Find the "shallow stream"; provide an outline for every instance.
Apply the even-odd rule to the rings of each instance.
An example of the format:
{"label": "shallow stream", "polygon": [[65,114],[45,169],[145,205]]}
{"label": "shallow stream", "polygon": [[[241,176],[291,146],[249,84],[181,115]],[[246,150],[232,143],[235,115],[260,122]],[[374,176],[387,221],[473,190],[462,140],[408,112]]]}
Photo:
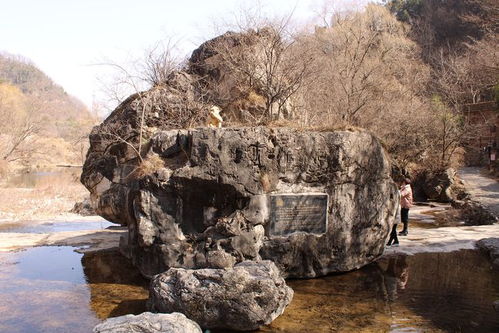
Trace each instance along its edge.
{"label": "shallow stream", "polygon": [[0,224],[0,232],[5,233],[49,233],[69,231],[99,230],[101,230],[112,227],[117,227],[117,225],[102,219],[95,221],[61,221],[53,222],[49,221],[38,223],[34,223],[31,221],[17,221],[10,223],[4,223]]}
{"label": "shallow stream", "polygon": [[[409,256],[400,255],[382,259],[357,271],[308,280],[292,280],[288,282],[295,292],[294,299],[283,315],[260,332],[499,332],[499,319],[492,306],[493,301],[499,299],[499,285],[498,272],[493,270],[487,258],[477,251],[471,249],[448,253],[426,253]],[[105,318],[131,313],[139,313],[146,310],[147,282],[116,249],[83,255],[75,252],[73,247],[37,247],[20,252],[0,253],[0,332],[90,332],[93,326]]]}

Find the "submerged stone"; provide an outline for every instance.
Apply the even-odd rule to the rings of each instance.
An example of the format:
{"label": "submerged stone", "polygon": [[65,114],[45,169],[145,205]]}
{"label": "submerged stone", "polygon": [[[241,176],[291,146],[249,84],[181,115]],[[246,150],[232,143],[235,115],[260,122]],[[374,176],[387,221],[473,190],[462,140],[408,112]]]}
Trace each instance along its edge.
{"label": "submerged stone", "polygon": [[182,313],[160,314],[146,312],[139,315],[127,315],[108,319],[96,326],[93,330],[94,333],[202,333],[202,331],[198,324],[187,318]]}
{"label": "submerged stone", "polygon": [[270,323],[281,314],[291,301],[293,294],[293,290],[287,286],[274,263],[267,261],[256,262],[246,261],[227,269],[205,269],[193,270],[178,268],[173,268],[154,277],[151,283],[150,296],[150,305],[154,311],[167,312],[180,312],[198,323],[204,328],[224,328],[243,331],[255,330],[262,326]]}
{"label": "submerged stone", "polygon": [[285,277],[313,277],[356,269],[371,262],[380,256],[395,216],[398,199],[397,189],[390,176],[390,163],[380,142],[370,133],[345,131],[317,132],[283,128],[252,127],[246,128],[199,129],[158,131],[147,142],[142,162],[121,144],[105,142],[105,137],[95,130],[81,179],[90,191],[98,213],[109,220],[128,226],[129,234],[120,244],[121,249],[147,277],[163,272],[172,267],[195,268],[225,268],[246,260],[268,259],[274,261]]}

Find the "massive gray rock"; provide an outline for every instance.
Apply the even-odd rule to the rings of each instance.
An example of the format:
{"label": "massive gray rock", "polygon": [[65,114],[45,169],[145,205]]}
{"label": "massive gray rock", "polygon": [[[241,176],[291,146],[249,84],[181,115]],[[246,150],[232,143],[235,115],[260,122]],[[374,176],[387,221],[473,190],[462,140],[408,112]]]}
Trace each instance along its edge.
{"label": "massive gray rock", "polygon": [[150,297],[150,305],[153,310],[163,312],[180,312],[198,323],[204,328],[224,328],[245,331],[253,330],[270,323],[277,317],[283,313],[287,305],[291,302],[293,291],[286,284],[275,264],[270,261],[255,262],[251,261],[245,261],[227,269],[205,269],[193,270],[177,268],[173,268],[164,273],[155,276],[151,282]]}
{"label": "massive gray rock", "polygon": [[[199,129],[158,131],[144,143],[142,162],[129,151],[123,151],[112,146],[105,148],[98,135],[91,137],[91,147],[83,170],[82,181],[90,191],[98,213],[109,220],[129,226],[128,237],[119,244],[122,250],[147,277],[174,267],[195,268],[211,267],[215,268],[230,267],[240,261],[267,259],[273,260],[286,277],[314,277],[334,272],[349,271],[370,263],[382,254],[385,241],[394,219],[398,194],[397,189],[390,177],[390,163],[380,142],[369,133],[360,131],[315,132],[284,128],[253,127],[245,128]],[[323,210],[328,219],[310,216],[305,223],[314,228],[310,233],[299,225],[305,221],[277,221],[286,224],[288,229],[275,232],[276,207],[277,194],[295,195],[306,204],[308,196],[300,197],[302,193],[314,193],[326,198]],[[281,213],[293,207],[282,201]],[[302,207],[305,216],[307,207]]]}
{"label": "massive gray rock", "polygon": [[380,142],[368,133],[360,131],[315,132],[294,129],[257,127],[212,129],[195,127],[204,124],[211,103],[222,107],[225,123],[251,123],[265,116],[264,98],[258,95],[258,87],[246,87],[247,82],[233,71],[227,71],[219,52],[248,45],[258,47],[273,31],[264,29],[246,34],[228,33],[203,44],[192,56],[185,68],[172,72],[164,81],[147,91],[136,93],[123,102],[102,124],[94,128],[90,136],[90,146],[81,179],[91,194],[92,205],[98,214],[111,221],[128,226],[129,236],[121,241],[120,248],[147,277],[174,267],[196,268],[213,267],[228,267],[245,260],[272,259],[286,277],[312,277],[339,271],[348,271],[369,263],[381,255],[386,237],[393,222],[397,191],[390,177],[389,161]]}
{"label": "massive gray rock", "polygon": [[187,318],[182,313],[160,314],[146,312],[139,315],[127,315],[108,319],[96,326],[93,330],[94,333],[202,333],[202,331],[198,324]]}
{"label": "massive gray rock", "polygon": [[464,185],[453,168],[449,168],[445,170],[437,172],[424,172],[418,175],[415,182],[415,188],[420,191],[419,196],[421,199],[438,201],[441,202],[452,202],[456,200],[463,200],[469,196],[465,191]]}
{"label": "massive gray rock", "polygon": [[454,200],[451,205],[455,208],[460,209],[460,214],[461,218],[465,221],[466,225],[490,225],[498,222],[498,218],[493,211],[481,203],[475,200],[471,199],[464,200]]}

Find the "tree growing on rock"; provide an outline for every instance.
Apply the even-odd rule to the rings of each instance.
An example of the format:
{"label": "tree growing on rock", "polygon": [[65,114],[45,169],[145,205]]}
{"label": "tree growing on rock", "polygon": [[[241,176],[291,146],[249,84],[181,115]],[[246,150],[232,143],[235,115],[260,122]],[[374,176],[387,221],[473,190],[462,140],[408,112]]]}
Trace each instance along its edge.
{"label": "tree growing on rock", "polygon": [[291,28],[290,16],[278,21],[263,20],[255,27],[243,27],[240,32],[229,32],[206,43],[193,53],[189,64],[191,71],[202,75],[202,81],[208,89],[214,91],[213,100],[225,106],[228,111],[242,106],[241,100],[252,103],[255,107],[244,110],[235,110],[232,115],[233,120],[237,122],[249,122],[253,124],[259,124],[282,118],[292,118],[292,100],[304,83],[306,78],[311,75],[310,66],[313,54],[301,46],[297,37],[290,32]]}

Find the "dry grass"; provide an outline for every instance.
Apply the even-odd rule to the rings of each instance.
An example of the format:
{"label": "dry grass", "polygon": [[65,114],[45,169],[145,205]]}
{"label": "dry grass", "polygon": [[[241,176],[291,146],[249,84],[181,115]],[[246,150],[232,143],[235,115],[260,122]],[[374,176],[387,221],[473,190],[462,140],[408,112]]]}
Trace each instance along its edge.
{"label": "dry grass", "polygon": [[160,169],[165,167],[165,162],[158,154],[153,154],[148,156],[144,159],[142,161],[134,170],[129,176],[129,178],[134,179],[139,179],[146,176],[151,175],[156,171]]}
{"label": "dry grass", "polygon": [[[301,124],[295,120],[291,119],[281,119],[277,120],[273,120],[261,125],[262,126],[270,128],[288,128],[299,131],[322,132],[344,131],[351,132],[365,132],[370,133],[374,135],[371,131],[360,127],[349,125],[330,125],[312,126],[308,126]],[[230,122],[227,126],[223,126],[228,128],[235,127],[250,127],[249,124],[240,123],[236,122]]]}
{"label": "dry grass", "polygon": [[33,187],[17,187],[10,185],[0,188],[0,221],[5,220],[9,221],[22,220],[28,220],[49,219],[68,212],[73,206],[75,202],[83,200],[89,194],[83,185],[79,183],[76,175],[71,173],[63,173],[43,177],[36,181]]}
{"label": "dry grass", "polygon": [[369,131],[363,128],[355,126],[349,125],[338,125],[334,126],[316,126],[311,128],[312,130],[320,132],[340,131],[355,132],[369,132]]}

